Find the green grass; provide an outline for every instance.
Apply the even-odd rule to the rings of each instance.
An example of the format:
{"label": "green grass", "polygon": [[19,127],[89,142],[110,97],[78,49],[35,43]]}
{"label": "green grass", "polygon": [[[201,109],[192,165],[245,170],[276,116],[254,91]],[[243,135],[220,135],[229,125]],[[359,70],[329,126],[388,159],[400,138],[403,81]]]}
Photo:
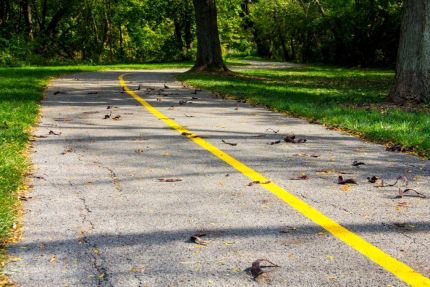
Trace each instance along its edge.
{"label": "green grass", "polygon": [[197,87],[203,88],[229,95],[238,98],[245,98],[252,103],[265,105],[275,110],[285,112],[292,115],[318,121],[328,126],[339,128],[355,133],[375,142],[401,144],[428,158],[430,157],[430,117],[427,107],[422,107],[408,111],[385,103],[394,75],[393,71],[381,70],[353,69],[316,66],[304,66],[292,68],[275,70],[245,70],[234,76],[229,76],[194,74],[187,74],[179,75],[179,79]]}

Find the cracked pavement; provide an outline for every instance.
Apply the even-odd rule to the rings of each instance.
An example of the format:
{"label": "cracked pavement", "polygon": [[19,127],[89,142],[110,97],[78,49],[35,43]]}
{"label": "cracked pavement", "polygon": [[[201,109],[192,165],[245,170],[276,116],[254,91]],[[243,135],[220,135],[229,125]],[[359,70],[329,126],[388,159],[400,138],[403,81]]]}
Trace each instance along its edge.
{"label": "cracked pavement", "polygon": [[[394,276],[333,237],[257,184],[250,186],[247,178],[170,128],[149,113],[131,97],[121,91],[117,78],[123,72],[98,72],[69,75],[53,81],[42,104],[42,118],[33,143],[32,161],[34,165],[32,198],[26,203],[22,241],[9,248],[10,255],[21,259],[7,265],[6,272],[20,286],[258,286],[248,271],[255,259],[266,258],[281,266],[269,273],[269,286],[408,286]],[[129,88],[142,87],[138,93],[166,115],[270,179],[381,249],[429,278],[430,274],[430,204],[430,163],[412,156],[385,151],[383,146],[364,142],[349,135],[243,103],[222,99],[204,91],[195,94],[174,79],[174,71],[130,71],[126,78]],[[377,188],[365,179],[373,174],[392,182],[400,175],[408,176],[412,187],[427,195],[425,199],[414,197],[394,198],[397,194],[397,187]],[[304,144],[267,144],[292,133],[309,140]],[[340,174],[358,180],[358,186],[343,188],[335,182]],[[190,236],[201,231],[207,234],[208,246],[201,246],[189,242]],[[309,180],[288,180],[302,174],[309,175]],[[357,168],[350,164],[356,159],[367,164]],[[159,182],[163,179],[183,179],[179,182]],[[234,147],[221,141],[238,144]],[[51,130],[61,135],[48,134]]]}

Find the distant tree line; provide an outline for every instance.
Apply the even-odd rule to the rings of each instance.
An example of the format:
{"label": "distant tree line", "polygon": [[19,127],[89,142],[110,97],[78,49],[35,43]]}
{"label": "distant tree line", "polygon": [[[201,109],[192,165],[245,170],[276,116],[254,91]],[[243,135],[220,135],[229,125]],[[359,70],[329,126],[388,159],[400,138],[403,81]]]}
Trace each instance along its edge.
{"label": "distant tree line", "polygon": [[[186,60],[193,59],[197,50],[195,15],[192,0],[0,0],[0,64],[33,63],[45,63],[51,61],[127,62]],[[224,54],[251,55],[274,59],[301,62],[316,62],[342,65],[383,66],[395,67],[400,32],[401,0],[217,0],[219,34]]]}

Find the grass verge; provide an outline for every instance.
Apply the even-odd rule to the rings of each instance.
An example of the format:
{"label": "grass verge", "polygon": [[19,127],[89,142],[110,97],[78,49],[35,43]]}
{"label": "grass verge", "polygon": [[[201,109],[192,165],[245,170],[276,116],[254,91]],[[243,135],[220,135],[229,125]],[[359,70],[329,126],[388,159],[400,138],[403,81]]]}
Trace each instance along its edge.
{"label": "grass verge", "polygon": [[264,105],[276,111],[286,112],[291,115],[305,118],[312,121],[316,121],[331,127],[342,129],[363,137],[369,140],[390,145],[401,144],[403,150],[415,152],[430,159],[430,123],[429,108],[424,106],[418,107],[399,107],[385,102],[390,87],[393,82],[394,75],[393,71],[383,70],[354,69],[316,66],[302,66],[293,68],[279,69],[273,69],[243,70],[235,75],[231,76],[196,74],[179,74],[178,79],[184,81],[193,86],[210,90],[242,99],[246,99],[251,103]]}

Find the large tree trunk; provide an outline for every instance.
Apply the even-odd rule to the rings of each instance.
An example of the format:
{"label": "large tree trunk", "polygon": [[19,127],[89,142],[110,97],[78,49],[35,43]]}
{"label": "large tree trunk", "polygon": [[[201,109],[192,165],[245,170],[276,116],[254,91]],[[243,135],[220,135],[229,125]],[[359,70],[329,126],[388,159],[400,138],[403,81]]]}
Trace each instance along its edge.
{"label": "large tree trunk", "polygon": [[401,31],[396,73],[395,83],[391,91],[390,96],[393,101],[399,103],[411,102],[416,103],[430,103],[430,4],[429,0],[406,0],[402,17]]}
{"label": "large tree trunk", "polygon": [[198,43],[197,50],[197,57],[196,62],[192,70],[195,71],[223,72],[228,70],[223,62],[220,42],[217,21],[217,13],[215,0],[193,0],[195,11],[197,30],[197,39]]}

